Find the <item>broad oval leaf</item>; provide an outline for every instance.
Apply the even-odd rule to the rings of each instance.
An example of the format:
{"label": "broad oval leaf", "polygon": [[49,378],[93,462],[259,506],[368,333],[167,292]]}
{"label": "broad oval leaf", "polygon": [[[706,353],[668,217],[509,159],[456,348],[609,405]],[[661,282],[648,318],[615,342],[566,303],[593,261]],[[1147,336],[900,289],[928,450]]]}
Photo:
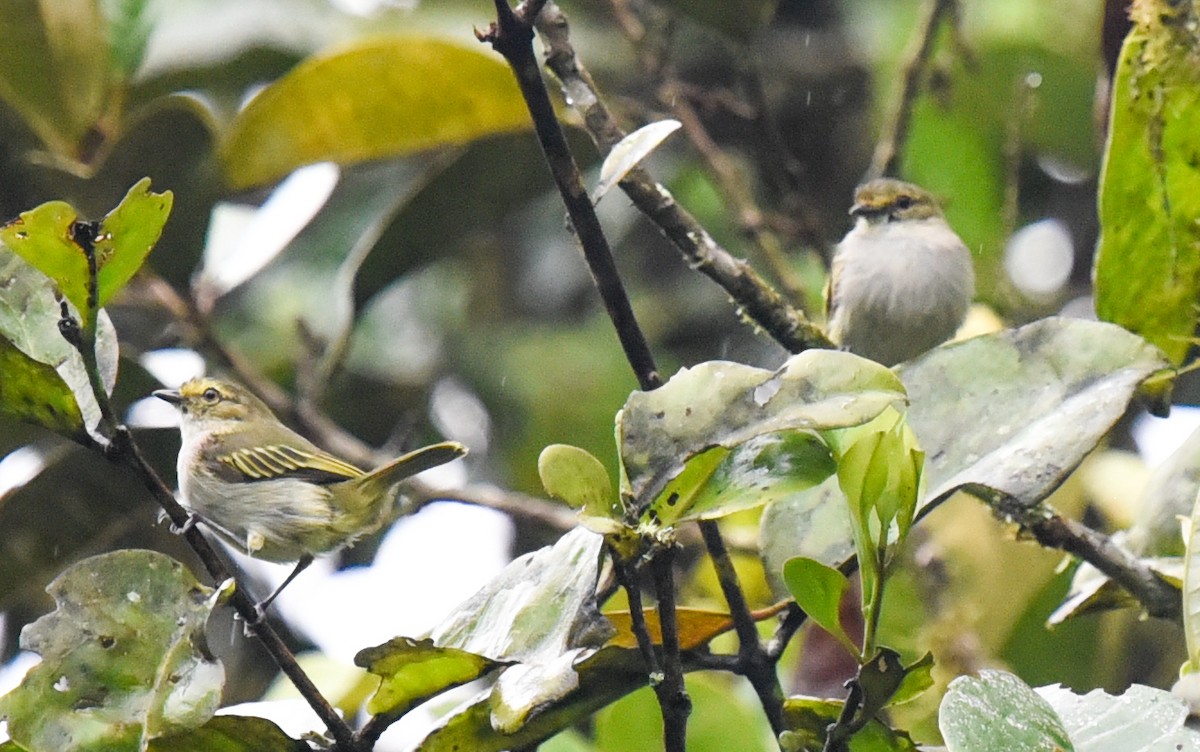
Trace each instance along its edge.
{"label": "broad oval leaf", "polygon": [[1200,165],[1196,164],[1195,127],[1200,121],[1200,68],[1193,56],[1180,53],[1194,46],[1195,9],[1178,13],[1145,11],[1132,15],[1135,23],[1122,48],[1112,90],[1112,113],[1099,194],[1099,210],[1102,229],[1095,262],[1095,301],[1097,315],[1145,336],[1178,364],[1186,357],[1196,329],[1200,294],[1200,227],[1194,219],[1200,215]]}
{"label": "broad oval leaf", "polygon": [[221,594],[197,582],[181,563],[153,551],[124,550],[90,558],[68,568],[46,589],[56,601],[56,610],[22,629],[21,647],[43,656],[17,689],[0,700],[0,716],[8,718],[10,736],[29,752],[63,752],[74,749],[137,749],[140,741],[198,727],[210,719],[220,703],[225,671],[206,649],[204,627]]}
{"label": "broad oval leaf", "polygon": [[583,524],[596,532],[604,533],[613,532],[622,524],[623,509],[619,503],[606,469],[598,459],[586,450],[570,445],[556,444],[545,447],[539,456],[538,471],[542,484],[549,495],[565,502],[581,514]]}
{"label": "broad oval leaf", "polygon": [[949,752],[1005,752],[1009,750],[1056,750],[1071,752],[1075,749],[1061,720],[1049,703],[1014,675],[997,670],[981,670],[978,677],[960,676],[951,682],[940,707],[939,726]]}
{"label": "broad oval leaf", "polygon": [[1035,505],[1053,491],[1124,414],[1139,385],[1151,375],[1169,366],[1159,350],[1141,338],[1111,324],[1061,318],[1048,318],[1028,325],[944,346],[897,368],[911,398],[906,417],[926,454],[923,510],[965,486],[976,485],[992,489],[1024,505]]}
{"label": "broad oval leaf", "polygon": [[641,510],[658,497],[669,482],[681,473],[689,459],[713,447],[732,449],[756,437],[788,430],[818,430],[854,425],[869,421],[891,404],[905,400],[904,388],[891,370],[871,361],[843,352],[813,349],[791,357],[775,372],[730,362],[712,361],[681,370],[658,390],[633,393],[617,416],[617,433],[623,472],[623,489]]}
{"label": "broad oval leaf", "polygon": [[602,164],[599,181],[592,195],[593,202],[597,202],[620,181],[642,160],[651,153],[672,133],[680,128],[682,124],[673,118],[648,124],[625,136],[612,148]]}
{"label": "broad oval leaf", "polygon": [[74,239],[74,229],[79,218],[76,210],[68,203],[61,201],[51,201],[21,213],[19,217],[0,229],[0,240],[28,263],[53,280],[62,294],[84,317],[85,324],[90,321],[91,309],[88,305],[88,262],[83,250]]}
{"label": "broad oval leaf", "polygon": [[464,144],[479,138],[530,128],[530,118],[510,71],[498,57],[436,39],[416,37],[386,37],[360,42],[330,54],[310,58],[260,92],[238,115],[221,150],[227,181],[235,189],[275,181],[302,165],[323,161],[350,163]]}

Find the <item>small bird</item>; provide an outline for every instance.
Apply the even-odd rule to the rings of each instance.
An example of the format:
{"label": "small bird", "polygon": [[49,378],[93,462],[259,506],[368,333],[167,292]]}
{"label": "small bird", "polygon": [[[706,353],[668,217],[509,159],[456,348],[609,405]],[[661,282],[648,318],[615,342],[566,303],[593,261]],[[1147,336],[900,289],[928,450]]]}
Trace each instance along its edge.
{"label": "small bird", "polygon": [[186,382],[177,390],[158,390],[152,394],[178,407],[181,414],[181,446],[176,467],[183,505],[223,539],[252,556],[274,562],[298,562],[292,573],[258,608],[260,615],[285,587],[313,561],[314,556],[353,544],[358,538],[380,527],[389,517],[396,494],[395,486],[407,477],[466,455],[466,448],[455,441],[423,446],[368,473],[326,452],[280,422],[260,399],[239,385],[210,378],[199,378]]}
{"label": "small bird", "polygon": [[974,293],[974,273],[970,251],[945,220],[933,196],[917,185],[889,178],[877,178],[857,187],[849,214],[856,218],[855,225],[836,248],[827,290],[828,336],[839,347],[889,366],[910,360],[952,337],[964,321]]}

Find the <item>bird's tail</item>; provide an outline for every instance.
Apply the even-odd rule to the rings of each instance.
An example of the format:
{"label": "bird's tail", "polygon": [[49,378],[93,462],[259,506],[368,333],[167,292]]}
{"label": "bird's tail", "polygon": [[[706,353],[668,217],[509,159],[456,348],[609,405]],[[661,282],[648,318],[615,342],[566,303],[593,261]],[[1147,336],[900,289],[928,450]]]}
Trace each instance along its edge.
{"label": "bird's tail", "polygon": [[423,447],[403,455],[380,467],[364,475],[348,482],[358,486],[363,492],[363,498],[374,498],[384,493],[392,486],[407,478],[423,471],[446,463],[463,456],[467,453],[466,447],[457,442],[443,442]]}

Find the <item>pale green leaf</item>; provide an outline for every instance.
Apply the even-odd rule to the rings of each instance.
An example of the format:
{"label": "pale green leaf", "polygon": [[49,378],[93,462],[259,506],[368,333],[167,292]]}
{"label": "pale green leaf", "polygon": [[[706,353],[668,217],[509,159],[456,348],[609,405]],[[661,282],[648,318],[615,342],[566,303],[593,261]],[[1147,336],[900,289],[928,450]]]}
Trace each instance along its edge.
{"label": "pale green leaf", "polygon": [[835,475],[816,487],[773,503],[764,510],[760,526],[760,549],[766,571],[776,592],[783,593],[784,587],[778,576],[789,559],[799,556],[811,558],[829,566],[836,566],[854,554],[853,532],[848,503]]}
{"label": "pale green leaf", "polygon": [[275,181],[302,165],[323,161],[351,163],[465,144],[480,138],[530,128],[530,118],[510,70],[498,56],[435,39],[411,36],[374,38],[305,61],[260,92],[238,115],[220,152],[228,182],[234,189]]}
{"label": "pale green leaf", "polygon": [[179,562],[153,551],[123,550],[87,559],[66,569],[47,589],[56,601],[56,610],[22,629],[21,648],[38,653],[43,659],[28,673],[19,688],[0,700],[0,717],[7,717],[10,736],[30,752],[72,752],[76,750],[135,750],[143,740],[198,727],[210,719],[220,703],[224,671],[205,646],[204,628],[220,594],[198,583]]}
{"label": "pale green leaf", "polygon": [[680,371],[658,390],[632,393],[617,418],[617,434],[623,473],[623,488],[643,511],[683,469],[691,458],[714,447],[732,449],[756,437],[788,430],[819,430],[865,423],[891,404],[904,400],[904,392],[894,373],[876,363],[841,351],[811,350],[789,358],[778,370],[770,371],[730,362],[710,361]]}
{"label": "pale green leaf", "polygon": [[597,202],[672,133],[680,128],[682,124],[678,120],[669,119],[648,124],[625,136],[610,150],[602,165],[599,181],[592,195],[593,202]]}
{"label": "pale green leaf", "polygon": [[981,670],[978,677],[960,676],[951,682],[940,707],[939,724],[948,752],[1009,752],[1013,750],[1057,750],[1063,752],[1074,752],[1074,748],[1062,721],[1048,702],[1014,675],[996,670]]}
{"label": "pale green leaf", "polygon": [[1109,323],[1051,317],[1022,327],[943,346],[897,369],[911,397],[906,419],[926,453],[924,509],[964,486],[976,485],[990,488],[1023,505],[1035,505],[1053,491],[1125,413],[1141,382],[1168,365],[1159,351],[1139,337]]}
{"label": "pale green leaf", "polygon": [[610,527],[621,524],[623,512],[606,469],[597,458],[585,450],[570,445],[554,444],[543,449],[538,459],[538,471],[544,488],[549,495],[565,502],[582,514],[584,525],[599,532],[611,532]]}
{"label": "pale green leaf", "polygon": [[[56,286],[49,278],[4,246],[0,244],[0,278],[6,281],[0,300],[0,336],[31,360],[50,366],[58,376],[58,384],[46,372],[11,354],[5,356],[4,370],[0,372],[0,390],[14,389],[9,394],[16,400],[21,393],[35,402],[23,404],[5,399],[6,406],[16,418],[24,416],[68,436],[76,437],[79,430],[72,413],[80,413],[84,429],[94,431],[100,419],[100,410],[94,395],[80,354],[60,333],[61,306],[56,296]],[[115,383],[118,363],[118,347],[115,331],[106,313],[101,311],[98,318],[96,354],[105,388],[110,391]],[[63,388],[77,405],[75,410],[65,406]],[[41,371],[47,377],[34,376],[34,371]]]}
{"label": "pale green leaf", "polygon": [[554,544],[518,557],[482,589],[458,607],[430,633],[435,645],[456,648],[500,662],[517,661],[532,663],[551,663],[573,647],[602,645],[612,631],[596,608],[595,589],[603,546],[603,537],[578,527]]}
{"label": "pale green leaf", "polygon": [[1182,699],[1164,690],[1135,684],[1116,697],[1098,688],[1084,695],[1079,695],[1060,685],[1040,687],[1035,691],[1056,711],[1069,735],[1075,752],[1109,752],[1117,749],[1123,752],[1200,752],[1200,732],[1188,726],[1189,716],[1188,707]]}

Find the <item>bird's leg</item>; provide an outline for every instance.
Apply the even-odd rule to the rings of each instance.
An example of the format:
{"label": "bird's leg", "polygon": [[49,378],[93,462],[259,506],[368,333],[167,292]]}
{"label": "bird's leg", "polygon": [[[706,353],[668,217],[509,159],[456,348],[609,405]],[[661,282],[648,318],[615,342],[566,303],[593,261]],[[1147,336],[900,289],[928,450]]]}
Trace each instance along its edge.
{"label": "bird's leg", "polygon": [[170,532],[177,535],[185,535],[194,527],[195,527],[199,519],[196,514],[189,512],[187,519],[182,526],[177,526],[172,522],[169,527]]}
{"label": "bird's leg", "polygon": [[270,605],[284,589],[291,582],[314,561],[314,557],[310,554],[306,554],[299,559],[293,570],[281,584],[265,599],[257,604],[255,608],[256,614],[255,620],[246,626],[252,626],[261,622],[265,617],[266,610]]}

